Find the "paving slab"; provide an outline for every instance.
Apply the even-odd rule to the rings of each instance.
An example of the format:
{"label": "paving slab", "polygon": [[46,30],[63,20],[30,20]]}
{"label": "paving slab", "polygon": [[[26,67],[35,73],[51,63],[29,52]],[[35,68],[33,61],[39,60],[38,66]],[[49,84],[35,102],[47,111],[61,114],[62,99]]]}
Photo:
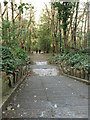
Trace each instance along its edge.
{"label": "paving slab", "polygon": [[[47,74],[43,76],[40,76],[37,74],[32,73],[32,76],[28,76],[16,91],[9,102],[9,103],[6,108],[6,109],[3,109],[3,118],[49,118],[81,118],[88,118],[88,86],[85,84],[67,77],[60,75],[53,76],[53,73],[52,76],[48,76]],[[57,67],[52,65],[48,65],[44,60],[42,60],[41,61],[39,57],[38,60],[39,61],[34,61],[39,63],[32,65],[31,64],[31,69],[51,69],[53,68],[57,70],[58,71]],[[7,107],[11,105],[12,107],[12,109],[7,111]],[[44,61],[43,65],[39,62],[42,61]],[[41,55],[41,58],[43,58],[43,55]],[[34,57],[35,60],[35,56],[30,58],[32,58]],[[37,58],[38,56],[37,54]],[[39,56],[40,58],[40,54]],[[67,120],[69,119],[65,119]]]}

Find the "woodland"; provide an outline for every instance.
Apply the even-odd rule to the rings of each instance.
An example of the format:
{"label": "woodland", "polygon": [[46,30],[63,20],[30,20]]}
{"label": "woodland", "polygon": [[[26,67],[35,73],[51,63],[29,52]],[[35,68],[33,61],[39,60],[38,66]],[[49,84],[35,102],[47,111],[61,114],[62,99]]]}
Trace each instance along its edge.
{"label": "woodland", "polygon": [[[89,58],[89,42],[90,38],[89,21],[89,11],[88,13],[89,3],[87,2],[82,4],[79,2],[63,2],[51,1],[50,3],[50,7],[46,4],[45,4],[41,14],[40,17],[38,24],[36,23],[35,18],[35,10],[34,6],[31,5],[33,4],[26,3],[22,3],[22,1],[20,0],[20,4],[18,4],[14,1],[9,1],[9,2],[5,0],[2,4],[0,2],[0,17],[1,15],[0,22],[0,35],[1,40],[0,44],[2,45],[0,49],[1,58],[0,69],[8,74],[13,73],[16,68],[21,65],[26,64],[26,62],[30,60],[30,54],[37,50],[43,51],[43,53],[53,54],[51,55],[53,56],[48,59],[52,59],[60,61],[60,62],[64,60],[69,65],[78,69],[83,69],[89,71],[90,66],[89,66],[88,62]],[[83,6],[81,10],[79,6]]]}

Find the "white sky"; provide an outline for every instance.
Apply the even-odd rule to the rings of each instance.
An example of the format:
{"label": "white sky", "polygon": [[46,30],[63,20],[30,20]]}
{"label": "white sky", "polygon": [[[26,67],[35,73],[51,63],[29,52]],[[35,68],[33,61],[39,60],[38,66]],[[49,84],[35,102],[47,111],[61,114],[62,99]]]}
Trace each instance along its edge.
{"label": "white sky", "polygon": [[[49,2],[52,0],[22,0],[22,4],[23,2],[26,3],[32,3],[32,4],[34,7],[36,12],[35,19],[37,23],[38,23],[38,22],[40,15],[40,14],[42,10],[45,6],[44,3],[46,3],[49,7]],[[15,2],[19,4],[20,2],[20,0],[15,0]],[[81,3],[88,1],[86,0],[80,0]],[[0,0],[1,4],[4,0]],[[11,0],[6,0],[9,1]]]}
{"label": "white sky", "polygon": [[[36,13],[36,22],[38,22],[40,15],[40,14],[42,10],[45,6],[44,3],[48,4],[49,5],[50,0],[31,0],[32,1],[31,2],[34,7],[35,7]],[[30,1],[30,0],[27,0],[26,1],[28,2],[29,1]],[[25,0],[23,0],[24,2]]]}

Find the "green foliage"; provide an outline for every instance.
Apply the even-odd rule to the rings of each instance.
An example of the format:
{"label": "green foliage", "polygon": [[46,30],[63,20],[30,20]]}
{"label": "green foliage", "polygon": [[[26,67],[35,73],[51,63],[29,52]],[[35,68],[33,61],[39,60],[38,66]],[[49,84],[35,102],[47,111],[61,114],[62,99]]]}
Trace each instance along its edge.
{"label": "green foliage", "polygon": [[[39,30],[38,34],[39,38],[38,36],[39,40],[39,44],[40,44],[39,48],[43,51],[48,53],[49,52],[51,48],[51,44],[52,40],[50,28],[51,28],[50,20],[47,15],[47,13],[44,13],[40,20],[41,22],[41,24],[39,26]],[[45,11],[46,11],[46,10],[45,9]]]}
{"label": "green foliage", "polygon": [[[10,19],[8,13],[8,11],[6,11],[7,13],[7,17],[3,17],[2,22],[2,30],[0,31],[2,36],[2,47],[0,51],[1,52],[2,50],[2,62],[0,59],[0,65],[3,65],[2,66],[2,67],[0,66],[0,67],[1,70],[6,72],[7,74],[12,73],[13,73],[16,68],[20,65],[26,64],[26,62],[30,60],[30,57],[27,56],[26,51],[24,51],[24,49],[27,50],[27,47],[31,45],[29,41],[30,41],[30,33],[29,35],[30,28],[27,28],[28,24],[29,24],[29,20],[26,19],[21,17],[21,20],[23,20],[23,25],[19,20],[18,22],[14,16],[14,18],[13,17],[14,21],[8,20]],[[20,13],[23,14],[24,10],[25,9],[30,11],[31,10],[35,8],[30,4],[28,3],[23,3],[19,5],[14,2],[13,3],[13,8],[16,10],[14,11],[19,10]],[[32,26],[29,26],[33,28],[34,21],[33,17],[34,18],[34,11],[32,11],[33,16],[31,23]],[[5,0],[4,2],[4,6],[5,6],[9,3]],[[32,33],[33,33],[34,29],[33,32],[31,29]],[[14,15],[14,13],[12,14]],[[16,16],[17,18],[17,15]]]}
{"label": "green foliage", "polygon": [[26,55],[26,53],[23,49],[19,48],[15,48],[13,52],[13,50],[8,48],[8,47],[3,46],[2,49],[2,71],[5,71],[7,74],[12,73],[13,73],[13,72],[17,67],[18,66],[22,64],[26,64],[24,63],[29,60],[31,59]]}
{"label": "green foliage", "polygon": [[[30,57],[26,55],[26,52],[23,49],[20,48],[15,48],[13,53],[16,58],[21,60],[22,62],[21,64],[24,64],[26,61],[29,61],[30,60]],[[25,62],[23,63],[23,62]]]}
{"label": "green foliage", "polygon": [[69,65],[77,69],[82,69],[86,70],[90,72],[90,67],[88,59],[89,59],[87,54],[80,53],[70,52],[69,53],[65,53],[60,56],[57,56],[49,58],[50,60],[54,60],[54,62],[60,61],[61,62],[65,61],[67,65]]}
{"label": "green foliage", "polygon": [[74,3],[70,2],[65,2],[59,3],[61,2],[55,2],[54,5],[55,8],[57,8],[58,14],[57,13],[57,18],[60,20],[62,20],[62,27],[64,31],[65,32],[66,32],[68,24],[69,24],[69,21],[68,20],[71,14],[72,14],[72,10],[74,6],[73,7]]}
{"label": "green foliage", "polygon": [[13,69],[14,71],[15,65],[15,60],[13,55],[9,49],[10,48],[4,47],[2,47],[2,71],[4,71],[8,73],[12,73]]}
{"label": "green foliage", "polygon": [[46,36],[40,38],[39,41],[40,46],[41,44],[40,48],[41,50],[45,52],[45,51],[48,52],[50,51],[51,45],[51,36],[50,35],[46,35]]}
{"label": "green foliage", "polygon": [[3,26],[3,28],[9,28],[10,26],[10,22],[7,20],[3,20],[2,24]]}
{"label": "green foliage", "polygon": [[24,9],[24,7],[27,11],[30,7],[33,9],[34,9],[34,7],[30,5],[32,4],[25,3],[21,3],[23,4],[19,5],[18,10],[22,12],[23,15]]}
{"label": "green foliage", "polygon": [[25,60],[26,56],[26,54],[24,50],[20,48],[16,48],[15,51],[15,56],[18,56],[19,59],[21,59]]}
{"label": "green foliage", "polygon": [[4,3],[4,7],[5,6],[9,3],[5,0],[3,3]]}
{"label": "green foliage", "polygon": [[[63,59],[66,60],[67,63],[73,67],[78,68],[76,69],[81,69],[82,68],[86,70],[87,69],[88,69],[88,55],[87,55],[80,53],[71,54],[73,53],[69,54],[71,53],[68,54],[63,57],[68,59]],[[67,58],[67,56],[68,56],[68,57]],[[70,57],[69,58],[69,56],[70,56]],[[86,67],[87,65],[87,68]]]}
{"label": "green foliage", "polygon": [[80,52],[87,53],[89,56],[90,54],[90,47],[89,46],[86,48],[84,48],[80,50]]}
{"label": "green foliage", "polygon": [[[12,47],[18,45],[18,39],[16,37],[18,30],[17,32],[18,23],[14,23],[13,26],[10,21],[6,20],[5,19],[2,23],[2,33],[3,45],[5,46]],[[21,30],[21,32],[22,32],[22,31]]]}
{"label": "green foliage", "polygon": [[70,64],[71,65],[75,67],[76,68],[80,68],[78,69],[82,68],[86,69],[86,67],[88,64],[88,56],[87,55],[81,54],[81,55],[77,53],[78,54],[73,55],[68,61]]}

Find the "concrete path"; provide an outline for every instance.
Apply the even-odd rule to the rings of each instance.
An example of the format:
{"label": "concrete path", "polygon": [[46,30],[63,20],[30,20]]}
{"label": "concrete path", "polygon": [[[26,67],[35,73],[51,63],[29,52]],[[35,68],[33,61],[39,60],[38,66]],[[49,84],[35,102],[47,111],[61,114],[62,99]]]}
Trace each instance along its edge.
{"label": "concrete path", "polygon": [[28,76],[26,79],[20,86],[12,98],[7,108],[13,107],[12,108],[7,110],[3,110],[3,117],[6,118],[88,118],[88,86],[85,84],[80,82],[73,79],[71,79],[60,74],[56,66],[48,65],[46,59],[48,58],[44,56],[46,55],[32,55],[31,58],[33,62],[33,65],[30,66],[32,70],[32,77]]}

